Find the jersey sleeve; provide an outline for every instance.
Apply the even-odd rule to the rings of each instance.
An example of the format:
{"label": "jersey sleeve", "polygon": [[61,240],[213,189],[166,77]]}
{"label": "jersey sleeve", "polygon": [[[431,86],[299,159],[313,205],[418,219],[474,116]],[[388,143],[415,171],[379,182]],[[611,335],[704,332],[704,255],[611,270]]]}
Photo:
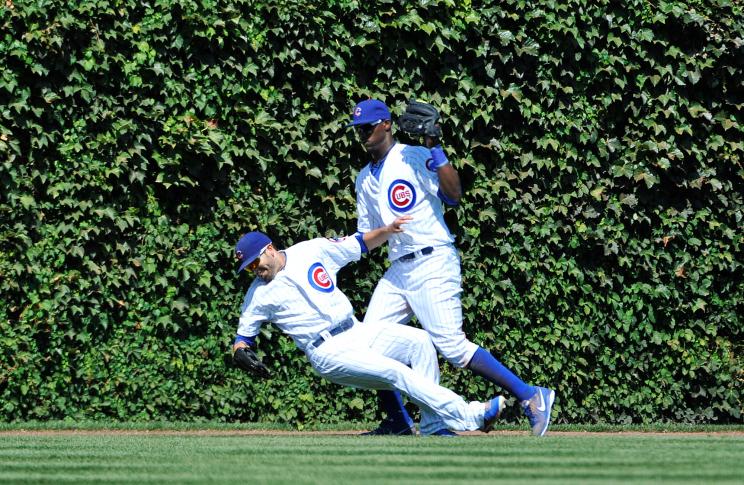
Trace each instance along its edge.
{"label": "jersey sleeve", "polygon": [[436,170],[430,170],[429,165],[431,161],[431,151],[427,148],[420,145],[415,147],[408,147],[412,161],[411,165],[415,172],[418,184],[428,193],[433,196],[439,197],[439,179]]}
{"label": "jersey sleeve", "polygon": [[253,337],[257,335],[263,323],[271,320],[271,313],[268,305],[262,302],[261,294],[258,290],[262,284],[256,279],[246,293],[241,309],[237,331],[237,335],[245,337]]}
{"label": "jersey sleeve", "polygon": [[357,230],[362,233],[370,231],[372,229],[371,224],[371,218],[368,203],[369,205],[368,197],[362,188],[362,171],[356,180],[355,187],[356,195],[357,217]]}
{"label": "jersey sleeve", "polygon": [[349,236],[339,239],[319,239],[322,251],[325,257],[327,266],[327,270],[335,274],[343,267],[349,263],[360,259],[362,252],[362,247],[356,236]]}

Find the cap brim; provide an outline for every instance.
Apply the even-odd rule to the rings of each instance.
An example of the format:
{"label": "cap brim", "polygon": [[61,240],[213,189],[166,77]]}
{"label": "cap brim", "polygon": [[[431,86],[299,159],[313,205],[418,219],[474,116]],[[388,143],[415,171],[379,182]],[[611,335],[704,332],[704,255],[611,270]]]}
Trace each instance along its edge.
{"label": "cap brim", "polygon": [[345,126],[346,128],[350,128],[356,126],[369,124],[377,122],[377,123],[381,123],[384,121],[388,120],[388,118],[373,118],[375,119],[363,120],[357,120],[350,123]]}
{"label": "cap brim", "polygon": [[236,271],[235,274],[237,275],[241,273],[245,268],[253,260],[246,260],[248,261],[244,261]]}

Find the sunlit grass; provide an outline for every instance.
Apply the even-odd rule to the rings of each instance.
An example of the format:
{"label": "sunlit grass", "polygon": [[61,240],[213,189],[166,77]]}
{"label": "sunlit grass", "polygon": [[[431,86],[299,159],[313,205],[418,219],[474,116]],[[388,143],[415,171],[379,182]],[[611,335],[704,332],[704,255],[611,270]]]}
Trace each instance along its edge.
{"label": "sunlit grass", "polygon": [[502,434],[448,438],[424,437],[362,437],[354,435],[271,435],[126,433],[100,431],[93,433],[38,433],[6,432],[0,435],[0,482],[28,483],[95,482],[118,483],[228,483],[394,483],[601,483],[740,483],[744,474],[744,435],[702,435],[619,434],[555,435],[539,439],[528,435]]}

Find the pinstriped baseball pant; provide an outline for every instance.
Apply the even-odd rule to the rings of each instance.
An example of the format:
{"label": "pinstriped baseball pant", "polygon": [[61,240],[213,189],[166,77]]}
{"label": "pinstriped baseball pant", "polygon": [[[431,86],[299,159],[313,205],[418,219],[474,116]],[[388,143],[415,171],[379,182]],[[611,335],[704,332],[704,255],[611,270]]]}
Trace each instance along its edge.
{"label": "pinstriped baseball pant", "polygon": [[461,284],[460,259],[453,245],[435,247],[431,254],[417,257],[408,261],[395,260],[376,287],[363,320],[370,323],[385,322],[407,324],[415,314],[422,327],[428,332],[436,348],[445,359],[457,367],[466,367],[479,346],[467,339],[462,329]]}
{"label": "pinstriped baseball pant", "polygon": [[408,396],[421,410],[420,433],[429,434],[443,428],[462,431],[477,430],[482,426],[485,406],[482,402],[467,402],[454,392],[439,385],[439,370],[436,352],[427,333],[419,329],[400,325],[385,323],[373,324],[357,323],[353,328],[326,341],[317,348],[309,347],[306,353],[313,368],[323,377],[337,384],[359,388],[397,390]]}

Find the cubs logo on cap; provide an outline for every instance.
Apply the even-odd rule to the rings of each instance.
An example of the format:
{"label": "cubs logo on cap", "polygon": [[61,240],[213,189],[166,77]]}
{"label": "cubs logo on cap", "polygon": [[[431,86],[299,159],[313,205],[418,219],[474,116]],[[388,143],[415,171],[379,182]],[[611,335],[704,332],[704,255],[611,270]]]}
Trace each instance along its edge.
{"label": "cubs logo on cap", "polygon": [[388,200],[390,208],[394,211],[399,212],[406,212],[414,206],[416,201],[416,193],[412,183],[402,179],[397,179],[390,184],[388,191]]}
{"label": "cubs logo on cap", "polygon": [[325,268],[319,261],[310,266],[308,273],[308,279],[310,286],[319,291],[329,293],[333,291],[335,287],[333,281]]}
{"label": "cubs logo on cap", "polygon": [[372,99],[362,101],[355,106],[351,122],[346,125],[347,128],[359,125],[369,124],[391,119],[391,115],[387,106],[382,101]]}

